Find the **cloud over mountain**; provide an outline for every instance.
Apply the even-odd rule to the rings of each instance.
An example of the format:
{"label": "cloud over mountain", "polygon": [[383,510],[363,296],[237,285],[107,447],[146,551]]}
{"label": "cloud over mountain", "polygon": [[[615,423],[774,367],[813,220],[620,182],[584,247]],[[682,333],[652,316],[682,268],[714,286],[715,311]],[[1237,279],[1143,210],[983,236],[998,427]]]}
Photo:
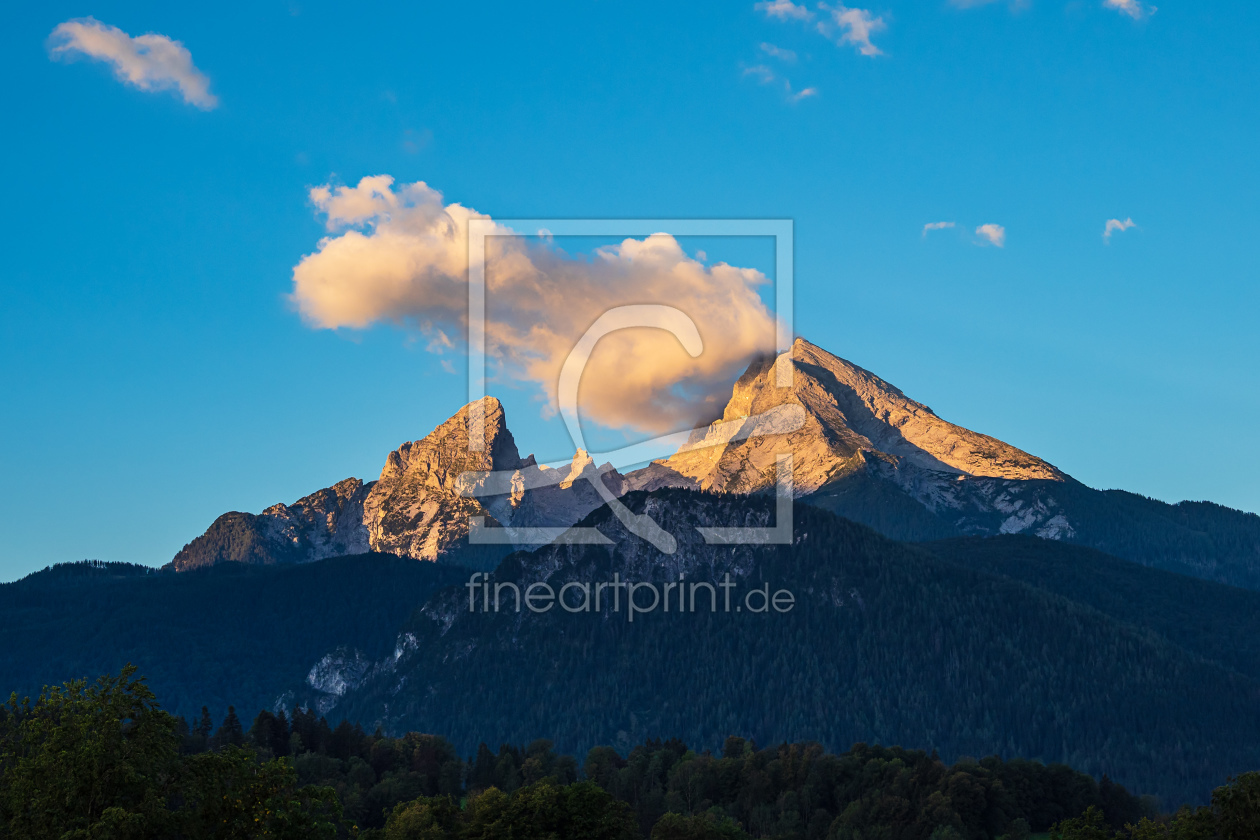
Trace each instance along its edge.
{"label": "cloud over mountain", "polygon": [[[599,342],[587,363],[578,396],[585,417],[609,426],[654,432],[683,429],[721,408],[731,382],[754,356],[774,350],[775,319],[757,293],[768,280],[760,271],[718,263],[709,265],[688,256],[674,238],[664,233],[600,248],[590,255],[568,255],[546,237],[513,236],[509,229],[496,225],[496,235],[486,238],[486,354],[502,378],[534,382],[554,407],[561,366],[581,335],[609,308],[631,304],[664,304],[678,308],[694,321],[705,346],[702,353],[693,359],[674,336],[653,327],[616,331]],[[364,328],[383,322],[418,329],[430,339],[430,351],[442,354],[467,328],[467,257],[469,220],[489,217],[457,203],[445,203],[441,194],[422,182],[396,184],[390,175],[367,176],[354,186],[317,185],[309,195],[331,234],[294,267],[292,301],[309,325],[319,328]]]}

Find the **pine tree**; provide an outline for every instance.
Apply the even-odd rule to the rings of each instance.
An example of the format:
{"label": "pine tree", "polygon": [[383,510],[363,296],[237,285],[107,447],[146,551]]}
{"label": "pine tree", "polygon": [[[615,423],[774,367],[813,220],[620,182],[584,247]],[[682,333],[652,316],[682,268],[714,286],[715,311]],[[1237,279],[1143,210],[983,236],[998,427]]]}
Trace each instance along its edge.
{"label": "pine tree", "polygon": [[244,732],[240,721],[235,712],[234,706],[229,706],[227,714],[221,726],[211,739],[211,747],[215,750],[219,750],[226,746],[244,746]]}

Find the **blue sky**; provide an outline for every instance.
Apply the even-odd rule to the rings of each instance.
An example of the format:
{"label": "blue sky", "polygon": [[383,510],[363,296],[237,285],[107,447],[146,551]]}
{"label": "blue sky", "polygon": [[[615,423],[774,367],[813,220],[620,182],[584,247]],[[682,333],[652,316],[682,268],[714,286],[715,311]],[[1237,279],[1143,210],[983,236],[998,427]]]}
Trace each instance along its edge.
{"label": "blue sky", "polygon": [[[82,557],[161,564],[225,510],[258,511],[353,475],[375,478],[389,449],[425,434],[465,402],[462,355],[433,355],[414,331],[381,324],[364,329],[312,329],[290,303],[294,267],[329,234],[308,190],[388,173],[398,184],[421,182],[491,217],[757,217],[795,220],[796,332],[884,377],[946,418],[1038,454],[1089,485],[1260,510],[1258,307],[1260,7],[1250,2],[1167,3],[1134,16],[1095,0],[973,3],[886,1],[848,10],[866,13],[871,53],[852,26],[817,30],[834,12],[810,6],[811,20],[778,19],[752,3],[412,4],[33,4],[11,11],[2,36],[6,257],[0,269],[0,462],[3,468],[0,580]],[[135,36],[154,32],[183,43],[207,89],[145,90],[118,80],[105,62],[51,57],[49,36],[59,24],[88,16]],[[497,388],[521,448],[552,460],[569,454],[561,427],[541,414],[537,387],[507,382]],[[773,272],[767,250],[757,243],[710,244],[707,257]],[[974,233],[984,223],[1004,227],[1001,249]],[[1108,218],[1137,223],[1103,241]],[[933,221],[957,226],[922,234]]]}

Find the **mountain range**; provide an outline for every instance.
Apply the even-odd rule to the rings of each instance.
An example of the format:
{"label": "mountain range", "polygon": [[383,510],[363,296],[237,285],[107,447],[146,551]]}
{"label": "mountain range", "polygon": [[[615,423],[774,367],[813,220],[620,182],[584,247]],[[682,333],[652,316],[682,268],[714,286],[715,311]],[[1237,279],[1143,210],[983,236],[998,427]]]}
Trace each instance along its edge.
{"label": "mountain range", "polygon": [[[502,610],[471,608],[468,569],[378,553],[285,564],[223,563],[179,573],[123,564],[66,564],[0,586],[0,682],[22,694],[66,678],[115,672],[129,661],[141,668],[166,708],[193,719],[205,703],[218,720],[232,703],[241,711],[311,708],[331,721],[350,720],[394,734],[417,730],[443,736],[469,756],[481,742],[528,742],[542,732],[576,755],[600,743],[624,750],[645,738],[680,737],[697,749],[717,749],[731,732],[769,744],[806,738],[837,750],[861,742],[935,749],[948,761],[994,754],[1070,765],[1175,805],[1203,801],[1221,780],[1260,764],[1260,593],[1148,567],[1063,541],[1014,534],[903,544],[816,507],[798,506],[792,545],[709,545],[696,526],[767,526],[778,514],[771,498],[668,488],[623,497],[634,513],[650,513],[680,541],[669,555],[627,530],[607,506],[594,510],[580,523],[606,533],[610,546],[559,543],[506,557],[489,579],[502,593]],[[679,580],[718,585],[715,599],[701,586],[696,612],[659,609],[629,618],[626,604],[591,612],[517,610],[509,587],[618,579],[666,586]],[[762,613],[722,610],[722,584],[729,573],[737,608],[754,588],[793,592],[792,609]]]}
{"label": "mountain range", "polygon": [[[421,440],[404,444],[389,454],[377,481],[348,478],[288,505],[277,504],[258,514],[227,512],[175,556],[171,566],[180,571],[223,562],[292,563],[371,550],[489,570],[512,548],[469,543],[469,516],[483,516],[489,526],[568,528],[603,502],[582,472],[596,471],[613,494],[673,487],[740,496],[772,490],[777,453],[792,453],[794,495],[808,503],[870,526],[896,540],[926,540],[969,535],[1026,534],[1088,546],[1143,564],[1253,589],[1260,588],[1260,517],[1207,502],[1168,504],[1123,491],[1090,489],[1048,462],[999,440],[950,423],[877,376],[799,338],[784,359],[755,360],[735,384],[721,418],[695,432],[678,453],[623,476],[607,465],[596,469],[585,452],[578,452],[568,470],[552,470],[520,455],[501,404],[493,396],[465,407]],[[511,473],[511,486],[496,495],[471,496],[466,473]],[[487,439],[483,452],[469,452],[468,421],[480,413]],[[791,365],[791,386],[779,388],[775,371],[779,361]],[[788,415],[796,421],[790,431],[783,426]]]}
{"label": "mountain range", "polygon": [[[467,755],[483,740],[525,742],[544,735],[566,752],[675,736],[702,750],[735,733],[765,744],[812,739],[838,751],[860,741],[938,750],[946,760],[992,754],[1064,763],[1162,798],[1166,805],[1203,801],[1227,777],[1260,764],[1260,517],[1204,502],[1171,505],[1120,491],[1092,490],[1038,457],[946,421],[873,374],[799,339],[787,355],[754,361],[736,383],[721,417],[694,430],[677,453],[624,475],[580,452],[565,469],[550,469],[519,452],[500,402],[490,397],[465,407],[425,437],[390,452],[377,481],[348,478],[288,505],[222,515],[161,570],[126,564],[66,563],[0,586],[0,688],[33,693],[42,685],[138,665],[169,709],[192,717],[200,706],[313,710],[393,733],[416,730],[442,735]],[[704,529],[775,526],[778,457],[792,455],[793,522],[788,543],[709,543]],[[530,584],[592,586],[610,583],[614,609],[521,608]],[[557,538],[535,550],[469,541],[473,516],[489,528],[548,528]],[[630,614],[625,582],[649,583],[665,603],[681,606],[684,582],[701,608]],[[676,542],[666,551],[628,524],[650,515]],[[764,591],[761,606],[790,592],[787,609],[753,609],[752,590]],[[589,481],[598,476],[625,511],[607,505]],[[470,419],[486,430],[483,449],[469,447]],[[733,610],[717,608],[727,584],[737,593]],[[577,539],[574,526],[599,531],[598,541]],[[790,366],[791,384],[780,388],[779,366]]]}

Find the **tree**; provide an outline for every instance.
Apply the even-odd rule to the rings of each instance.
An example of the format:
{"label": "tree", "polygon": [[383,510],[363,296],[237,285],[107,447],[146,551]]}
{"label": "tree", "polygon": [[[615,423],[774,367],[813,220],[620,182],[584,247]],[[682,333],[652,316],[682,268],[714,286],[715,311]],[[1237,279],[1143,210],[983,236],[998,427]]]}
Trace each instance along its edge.
{"label": "tree", "polygon": [[510,796],[493,787],[470,799],[464,815],[465,823],[461,840],[594,840],[634,840],[639,837],[636,822],[628,806],[618,801],[591,781],[559,787],[548,780],[521,788]]}
{"label": "tree", "polygon": [[1029,840],[1031,833],[1030,825],[1026,819],[1021,817],[1012,821],[1007,832],[1000,840]]}
{"label": "tree", "polygon": [[743,840],[748,836],[735,821],[726,816],[708,813],[702,815],[686,816],[671,812],[662,816],[653,827],[650,836],[651,840]]}
{"label": "tree", "polygon": [[469,781],[469,788],[476,790],[484,790],[494,786],[496,760],[494,754],[485,743],[481,742],[478,747]]}
{"label": "tree", "polygon": [[1217,812],[1219,833],[1222,840],[1246,840],[1260,837],[1260,772],[1252,772],[1241,775],[1213,792],[1212,807]]}
{"label": "tree", "polygon": [[1064,820],[1052,827],[1050,834],[1053,840],[1112,840],[1114,834],[1107,826],[1102,810],[1096,806],[1090,806],[1080,817]]}
{"label": "tree", "polygon": [[157,708],[154,696],[132,665],[125,666],[117,677],[104,676],[91,685],[80,679],[44,690],[34,704],[11,697],[4,713],[0,745],[0,835],[29,840],[48,838],[101,837],[131,838],[159,835],[170,826],[165,798],[178,763],[178,738],[173,717]]}
{"label": "tree", "polygon": [[456,836],[460,814],[458,806],[448,797],[420,798],[394,809],[387,820],[384,832],[384,840],[444,840]]}
{"label": "tree", "polygon": [[204,751],[209,748],[210,739],[214,729],[212,720],[207,706],[202,705],[200,716],[191,731],[190,736],[183,750],[188,753],[195,753]]}
{"label": "tree", "polygon": [[270,840],[333,840],[337,837],[341,811],[334,789],[327,787],[298,787],[296,770],[288,763],[278,759],[259,763],[252,751],[230,745],[219,751],[204,753],[188,758],[177,786],[184,803],[178,816],[183,835],[191,840],[254,840],[261,837]]}
{"label": "tree", "polygon": [[242,725],[235,711],[234,706],[228,706],[228,712],[223,723],[210,740],[210,747],[217,750],[229,746],[239,747],[244,745],[244,734]]}

